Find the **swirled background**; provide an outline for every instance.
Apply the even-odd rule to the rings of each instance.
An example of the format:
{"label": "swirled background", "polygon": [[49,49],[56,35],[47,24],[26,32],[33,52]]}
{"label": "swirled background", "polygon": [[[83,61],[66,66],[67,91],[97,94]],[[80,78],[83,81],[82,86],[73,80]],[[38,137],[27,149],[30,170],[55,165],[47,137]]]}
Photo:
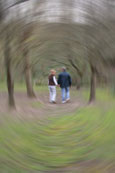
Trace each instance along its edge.
{"label": "swirled background", "polygon": [[[115,92],[115,0],[34,0],[0,0],[0,173],[37,173],[41,172],[53,173],[57,172],[80,173],[115,173]],[[59,87],[57,87],[57,93],[56,104],[49,103],[48,76],[51,69],[55,69],[57,79],[63,65],[71,75],[72,79],[72,86],[70,90],[71,95],[71,99],[69,103],[61,104],[61,92]]]}

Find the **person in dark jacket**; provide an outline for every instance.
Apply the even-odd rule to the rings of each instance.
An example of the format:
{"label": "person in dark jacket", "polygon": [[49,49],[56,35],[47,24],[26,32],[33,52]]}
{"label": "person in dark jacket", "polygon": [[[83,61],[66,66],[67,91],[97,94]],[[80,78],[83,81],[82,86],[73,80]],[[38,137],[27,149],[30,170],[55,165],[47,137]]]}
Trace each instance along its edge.
{"label": "person in dark jacket", "polygon": [[67,102],[70,100],[70,91],[69,90],[71,86],[72,82],[70,74],[67,72],[66,71],[66,67],[63,67],[62,70],[63,71],[59,74],[58,79],[58,83],[61,89],[62,101],[62,103],[66,103]]}

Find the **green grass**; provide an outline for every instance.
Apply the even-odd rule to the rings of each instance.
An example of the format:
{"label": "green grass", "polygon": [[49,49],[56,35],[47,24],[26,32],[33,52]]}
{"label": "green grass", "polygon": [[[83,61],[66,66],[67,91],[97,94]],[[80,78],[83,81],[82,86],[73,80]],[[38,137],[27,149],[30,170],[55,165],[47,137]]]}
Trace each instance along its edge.
{"label": "green grass", "polygon": [[[14,88],[15,91],[24,92],[26,91],[26,87],[25,83],[15,83]],[[36,91],[43,92],[47,90],[47,86],[34,86],[34,88]],[[2,92],[3,90],[3,92],[7,91],[7,89],[6,82],[0,82],[0,92]]]}
{"label": "green grass", "polygon": [[[10,173],[23,173],[43,171],[50,170],[60,167],[64,167],[69,166],[82,161],[91,160],[98,160],[101,162],[111,162],[115,161],[115,155],[114,157],[115,149],[115,138],[114,136],[115,128],[114,124],[115,120],[115,99],[108,90],[97,89],[97,103],[80,109],[75,111],[68,115],[64,115],[57,117],[52,118],[48,118],[48,121],[19,121],[8,118],[2,121],[0,131],[0,172]],[[84,90],[83,95],[87,100],[88,91]],[[33,106],[37,107],[42,106],[40,103],[33,103]],[[45,91],[47,87],[41,87],[40,90]]]}
{"label": "green grass", "polygon": [[0,92],[3,91],[7,91],[7,87],[5,82],[0,82]]}
{"label": "green grass", "polygon": [[44,106],[44,104],[38,101],[37,102],[35,101],[31,103],[31,106],[34,108],[43,108]]}

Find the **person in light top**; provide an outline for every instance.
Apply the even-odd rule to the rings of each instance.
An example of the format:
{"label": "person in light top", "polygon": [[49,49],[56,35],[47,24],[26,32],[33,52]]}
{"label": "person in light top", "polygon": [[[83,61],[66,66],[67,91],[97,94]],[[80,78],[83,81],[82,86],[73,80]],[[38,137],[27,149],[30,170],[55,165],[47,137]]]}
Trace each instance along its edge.
{"label": "person in light top", "polygon": [[56,87],[58,84],[56,78],[55,74],[56,76],[56,72],[53,68],[50,72],[50,74],[48,78],[48,82],[49,92],[49,99],[50,103],[56,103]]}

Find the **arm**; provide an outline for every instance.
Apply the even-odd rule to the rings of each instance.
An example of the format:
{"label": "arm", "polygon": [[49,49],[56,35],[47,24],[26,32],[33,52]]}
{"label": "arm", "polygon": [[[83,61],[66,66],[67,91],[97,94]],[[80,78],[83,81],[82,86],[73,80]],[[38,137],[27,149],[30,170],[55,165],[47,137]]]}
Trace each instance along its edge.
{"label": "arm", "polygon": [[55,76],[53,76],[53,80],[56,86],[58,85],[57,81]]}
{"label": "arm", "polygon": [[58,79],[58,83],[60,86],[61,82],[61,76],[59,74]]}

